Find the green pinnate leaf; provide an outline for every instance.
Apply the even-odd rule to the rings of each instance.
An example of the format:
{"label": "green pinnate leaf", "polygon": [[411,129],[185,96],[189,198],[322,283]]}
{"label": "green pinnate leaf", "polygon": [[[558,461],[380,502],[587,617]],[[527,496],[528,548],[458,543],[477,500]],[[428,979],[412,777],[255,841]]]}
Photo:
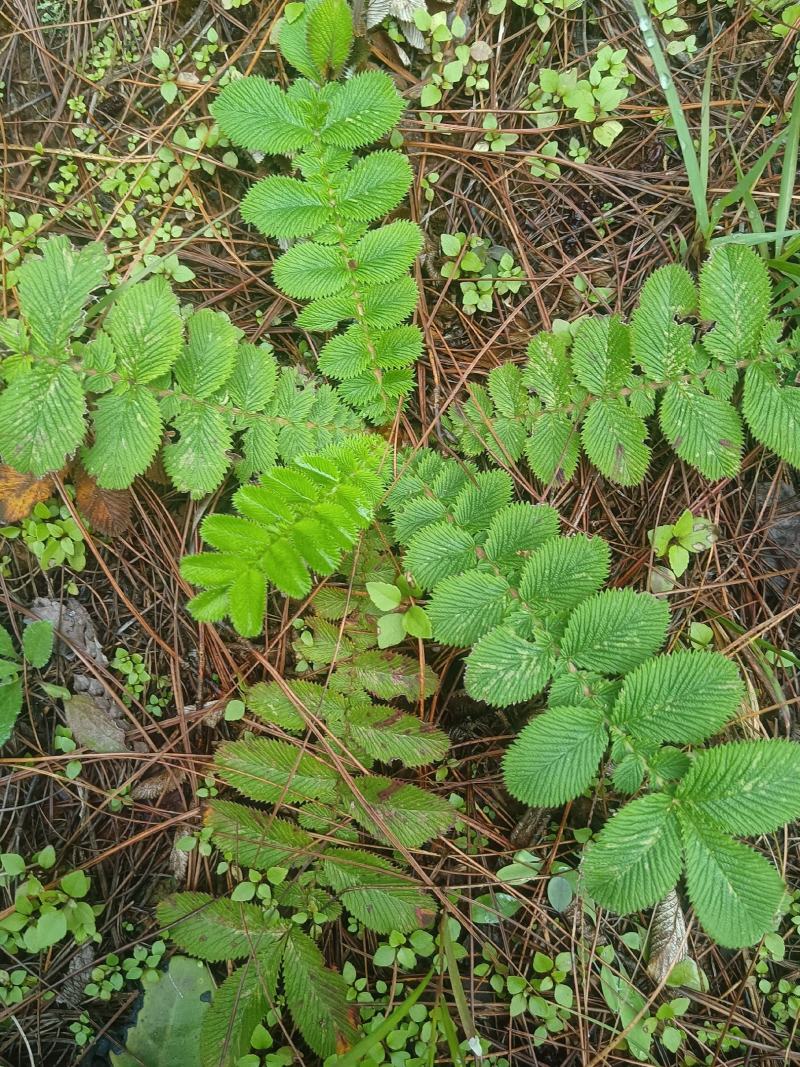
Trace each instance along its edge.
{"label": "green pinnate leaf", "polygon": [[784,739],[771,739],[735,742],[721,745],[696,754],[688,772],[680,784],[677,795],[683,807],[687,809],[693,822],[712,823],[720,829],[739,836],[769,833],[800,817],[800,744]]}
{"label": "green pinnate leaf", "polygon": [[685,318],[695,311],[697,304],[697,292],[691,275],[682,266],[671,265],[657,269],[649,276],[642,290],[637,308],[633,313],[631,325],[631,345],[634,358],[654,381],[664,381],[683,372],[692,355],[693,329],[689,324],[677,324],[676,318]]}
{"label": "green pinnate leaf", "polygon": [[700,271],[700,315],[705,321],[714,323],[713,328],[703,336],[703,344],[710,353],[723,362],[731,363],[750,358],[756,354],[770,308],[771,288],[768,272],[762,258],[753,250],[741,245],[729,244],[715,248]]}
{"label": "green pinnate leaf", "polygon": [[611,589],[602,592],[578,605],[569,618],[561,643],[561,654],[582,668],[607,674],[620,674],[629,672],[653,655],[665,640],[669,621],[669,609],[666,603],[647,593],[637,593],[630,589]]}
{"label": "green pinnate leaf", "polygon": [[248,806],[229,801],[211,800],[207,823],[212,829],[213,840],[227,858],[239,866],[264,871],[277,866],[290,868],[305,863],[309,852],[314,846],[314,840],[309,833],[272,813],[267,813]]}
{"label": "green pinnate leaf", "polygon": [[354,222],[370,222],[385,215],[399,204],[409,190],[413,176],[409,162],[400,152],[386,150],[374,152],[354,163],[341,179],[336,193],[338,208],[344,218]]}
{"label": "green pinnate leaf", "polygon": [[643,740],[656,742],[667,741],[682,744],[697,743],[719,731],[736,713],[745,692],[735,663],[716,652],[680,651],[652,658],[626,676],[621,692],[612,711],[612,720]]}
{"label": "green pinnate leaf", "polygon": [[203,1067],[235,1067],[250,1050],[253,1031],[263,1019],[275,999],[283,942],[275,941],[263,945],[260,953],[251,957],[231,974],[217,989],[210,1008],[205,1014],[199,1036]]}
{"label": "green pinnate leaf", "polygon": [[579,534],[569,538],[550,539],[532,554],[525,565],[519,589],[520,598],[534,614],[556,614],[572,610],[583,600],[595,593],[608,577],[610,554],[608,544],[600,538],[592,538]]}
{"label": "green pinnate leaf", "polygon": [[453,810],[447,802],[429,791],[382,776],[371,775],[355,778],[355,790],[347,792],[349,812],[355,820],[375,837],[394,847],[418,848],[432,838],[447,831],[454,820]]}
{"label": "green pinnate leaf", "polygon": [[734,840],[707,822],[697,821],[681,809],[680,816],[685,855],[687,891],[698,919],[706,932],[723,947],[736,948],[752,945],[773,928],[785,890],[783,881],[775,868],[755,850]]}
{"label": "green pinnate leaf", "polygon": [[256,905],[215,898],[208,894],[191,892],[175,894],[161,902],[156,909],[161,927],[168,928],[171,939],[185,951],[208,962],[242,959],[275,940],[279,933],[269,922],[264,911]]}
{"label": "green pinnate leaf", "polygon": [[504,780],[509,792],[520,801],[531,806],[554,807],[578,796],[588,788],[608,744],[608,736],[602,711],[587,707],[553,707],[536,717],[524,728],[506,753],[503,763]]}
{"label": "green pinnate leaf", "polygon": [[627,914],[654,905],[674,887],[681,873],[681,843],[678,820],[672,799],[664,794],[653,793],[632,801],[619,810],[605,825],[584,858],[583,867],[587,891],[596,902],[619,914]]}
{"label": "green pinnate leaf", "polygon": [[212,114],[224,132],[235,144],[253,151],[259,151],[271,154],[288,154],[308,146],[315,140],[315,130],[308,105],[303,101],[289,98],[275,82],[257,75],[234,80],[224,87],[211,107]]}
{"label": "green pinnate leaf", "polygon": [[503,707],[524,702],[543,690],[550,679],[555,665],[555,660],[549,648],[521,636],[512,625],[498,625],[479,639],[467,658],[466,664],[465,683],[467,691],[473,698],[494,706]]}
{"label": "green pinnate leaf", "polygon": [[76,250],[65,236],[61,235],[42,242],[40,254],[27,256],[18,270],[18,287],[20,312],[28,327],[33,352],[41,356],[51,356],[60,361],[67,359],[67,344],[80,324],[82,313],[92,291],[103,283],[105,275],[106,252],[101,244],[93,243]]}
{"label": "green pinnate leaf", "polygon": [[339,1049],[348,1047],[355,1040],[356,1034],[346,997],[347,987],[340,974],[326,967],[320,950],[311,938],[295,927],[290,930],[284,951],[282,965],[284,988],[287,1005],[305,1041],[319,1057],[328,1057]]}
{"label": "green pinnate leaf", "polygon": [[263,803],[305,803],[316,800],[328,801],[333,799],[338,776],[335,770],[324,761],[286,742],[259,737],[247,736],[240,740],[225,743],[217,750],[216,767],[221,778],[250,799]]}
{"label": "green pinnate leaf", "polygon": [[323,853],[322,874],[325,883],[334,890],[344,906],[355,918],[369,929],[382,934],[390,934],[392,930],[410,932],[430,923],[436,915],[436,905],[429,895],[421,891],[410,877],[393,864],[371,852],[353,849],[329,848]]}

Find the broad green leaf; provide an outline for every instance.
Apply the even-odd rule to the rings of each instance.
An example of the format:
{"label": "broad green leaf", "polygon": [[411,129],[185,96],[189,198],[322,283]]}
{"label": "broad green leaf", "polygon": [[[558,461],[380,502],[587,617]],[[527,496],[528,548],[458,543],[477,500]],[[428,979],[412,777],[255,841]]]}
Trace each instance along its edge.
{"label": "broad green leaf", "polygon": [[619,914],[627,914],[655,904],[675,886],[681,871],[681,854],[679,829],[673,801],[665,794],[653,793],[632,801],[619,810],[604,826],[593,845],[586,852],[583,863],[587,892],[598,903]]}
{"label": "broad green leaf", "polygon": [[354,76],[342,85],[331,101],[320,135],[323,143],[341,148],[354,149],[375,141],[397,124],[403,109],[403,101],[389,76],[381,71],[369,71]]}
{"label": "broad green leaf", "polygon": [[704,821],[696,821],[681,810],[681,829],[684,842],[687,890],[698,919],[706,933],[723,947],[736,948],[752,945],[774,926],[785,890],[784,884],[776,869],[762,856],[751,848],[736,841]]}
{"label": "broad green leaf", "polygon": [[440,581],[434,590],[427,607],[436,640],[447,645],[465,646],[473,643],[503,620],[511,605],[509,584],[502,576],[479,571],[469,571]]}
{"label": "broad green leaf", "polygon": [[18,269],[18,288],[20,312],[30,331],[31,346],[34,353],[64,361],[68,358],[67,344],[80,324],[82,311],[88,301],[91,292],[104,282],[106,251],[100,243],[91,243],[76,251],[65,235],[50,238],[41,245],[41,254],[26,256]]}
{"label": "broad green leaf", "polygon": [[305,241],[292,247],[279,258],[274,267],[273,274],[276,285],[288,295],[299,298],[313,298],[329,296],[343,290],[351,279],[351,273],[340,249],[334,246],[318,244],[312,241]]}
{"label": "broad green leaf", "polygon": [[345,714],[343,734],[374,759],[384,762],[399,760],[405,767],[418,767],[443,759],[450,747],[449,736],[413,715],[404,714],[391,707],[358,702],[350,705]]}
{"label": "broad green leaf", "polygon": [[782,385],[778,382],[775,369],[766,363],[757,363],[748,367],[745,376],[742,410],[749,429],[758,442],[766,446],[794,467],[800,467],[800,389],[793,385]]}
{"label": "broad green leaf", "polygon": [[621,485],[637,485],[642,481],[649,465],[651,449],[645,444],[647,428],[642,418],[633,412],[623,398],[609,397],[598,400],[591,404],[583,423],[581,439],[586,455],[605,477]]}
{"label": "broad green leaf", "polygon": [[124,1050],[120,1052],[110,1051],[111,1067],[173,1067],[177,1062],[183,1067],[201,1067],[201,1044],[197,1039],[215,987],[210,970],[204,963],[181,956],[174,956],[170,959],[167,969],[156,984],[145,985],[143,1003],[137,1014],[135,1023],[126,1033]]}
{"label": "broad green leaf", "polygon": [[318,185],[285,176],[272,175],[261,180],[250,188],[241,205],[242,218],[257,228],[264,236],[284,238],[303,237],[312,234],[330,221],[332,210],[324,195],[324,191]]}
{"label": "broad green leaf", "polygon": [[261,803],[306,803],[313,800],[332,800],[339,777],[335,768],[312,755],[286,742],[248,735],[242,739],[222,744],[216,754],[216,769],[222,779],[246,796]]}
{"label": "broad green leaf", "polygon": [[586,317],[581,320],[576,331],[571,350],[573,367],[576,377],[584,387],[597,396],[609,393],[615,393],[626,384],[632,369],[630,351],[629,328],[616,316]]}
{"label": "broad green leaf", "polygon": [[223,313],[206,308],[194,312],[188,320],[188,342],[177,359],[174,368],[174,374],[181,389],[194,398],[209,398],[227,382],[233,371],[237,355],[240,332]]}
{"label": "broad green leaf", "polygon": [[211,106],[212,113],[224,132],[235,144],[250,150],[274,154],[288,154],[311,144],[315,139],[314,129],[306,109],[301,101],[290,99],[275,82],[256,75],[229,82],[221,91],[217,99]]}
{"label": "broad green leaf", "polygon": [[602,712],[589,707],[554,707],[537,716],[522,730],[505,755],[503,769],[505,784],[512,795],[529,806],[554,807],[578,796],[587,789],[598,769],[599,762],[609,741]]}
{"label": "broad green leaf", "polygon": [[733,405],[725,400],[710,396],[691,383],[682,383],[667,387],[659,411],[660,424],[665,436],[678,455],[712,480],[735,475],[740,467],[743,435],[740,417]]}
{"label": "broad green leaf", "polygon": [[545,411],[536,416],[530,435],[525,446],[525,452],[532,471],[539,479],[547,484],[562,485],[573,476],[577,468],[580,451],[580,439],[577,428],[571,419],[561,411]]}
{"label": "broad green leaf", "polygon": [[652,658],[626,676],[621,692],[612,711],[612,721],[644,740],[656,742],[667,741],[683,744],[696,743],[718,732],[736,713],[745,693],[735,664],[720,653],[703,651],[680,651]]}
{"label": "broad green leaf", "polygon": [[15,470],[40,476],[60,469],[82,441],[85,433],[85,402],[79,378],[69,366],[36,364],[29,370],[14,377],[0,395],[0,452],[5,462]]}
{"label": "broad green leaf", "polygon": [[295,927],[291,929],[284,952],[282,965],[285,996],[288,1008],[305,1041],[317,1055],[324,1058],[349,1047],[357,1036],[350,1014],[349,1004],[346,998],[347,987],[340,974],[326,967],[322,954],[312,939]]}
{"label": "broad green leaf", "polygon": [[405,568],[413,574],[416,582],[424,589],[430,589],[444,579],[475,567],[477,561],[475,536],[452,522],[442,521],[427,526],[417,532],[411,539],[404,560]]}
{"label": "broad green leaf", "polygon": [[627,588],[606,590],[578,605],[569,618],[561,643],[561,654],[582,668],[607,674],[620,674],[627,673],[654,654],[665,640],[669,621],[669,609],[667,603],[647,593],[638,593]]}
{"label": "broad green leaf", "polygon": [[601,538],[578,534],[572,537],[549,540],[531,555],[524,568],[519,589],[520,597],[533,613],[553,614],[572,610],[583,600],[595,593],[608,577],[610,553],[608,544]]}
{"label": "broad green leaf", "polygon": [[183,328],[176,297],[164,276],[155,276],[122,292],[112,306],[105,324],[105,329],[112,342],[117,359],[116,368],[118,374],[126,381],[140,385],[153,381],[171,368],[181,353]]}
{"label": "broad green leaf", "polygon": [[729,244],[716,248],[702,267],[699,281],[701,318],[715,326],[703,336],[704,347],[718,359],[729,364],[755,356],[770,307],[771,286],[764,260],[754,251],[741,245]]}
{"label": "broad green leaf", "polygon": [[122,386],[98,399],[94,413],[95,441],[83,456],[86,469],[103,489],[126,489],[138,474],[142,474],[152,461],[161,440],[162,420],[158,405],[151,391],[140,385],[126,389]]}
{"label": "broad green leaf", "polygon": [[351,221],[368,222],[383,216],[396,207],[407,193],[413,177],[410,165],[405,156],[396,151],[376,151],[354,163],[349,171],[345,171],[336,194],[337,209],[344,218]]}
{"label": "broad green leaf", "polygon": [[512,625],[501,625],[492,629],[477,642],[466,660],[465,687],[472,697],[494,706],[503,707],[527,701],[546,687],[555,665],[554,656],[549,649],[518,634]]}
{"label": "broad green leaf", "polygon": [[309,53],[316,67],[322,74],[324,78],[336,78],[346,62],[353,43],[353,23],[352,14],[346,0],[321,0],[317,5],[307,7],[307,44]]}
{"label": "broad green leaf", "polygon": [[784,739],[765,739],[728,743],[697,753],[694,757],[689,771],[680,784],[677,795],[681,803],[689,806],[692,822],[703,823],[709,821],[720,829],[739,836],[769,833],[800,817],[800,744]]}
{"label": "broad green leaf", "polygon": [[52,653],[54,637],[52,622],[44,620],[38,620],[27,624],[23,632],[22,645],[25,658],[30,665],[37,668],[42,668],[47,664]]}
{"label": "broad green leaf", "polygon": [[651,379],[661,382],[682,373],[692,356],[693,329],[691,325],[676,323],[676,317],[685,318],[697,308],[697,293],[692,277],[683,267],[673,264],[656,270],[647,278],[631,321],[631,346],[634,357]]}
{"label": "broad green leaf", "polygon": [[522,568],[528,555],[543,544],[559,536],[559,513],[548,505],[533,505],[526,503],[512,503],[496,512],[491,520],[483,548],[487,558],[507,575]]}
{"label": "broad green leaf", "polygon": [[13,678],[0,684],[0,746],[6,743],[10,737],[22,706],[23,696],[21,678]]}
{"label": "broad green leaf", "polygon": [[232,444],[231,434],[227,422],[219,411],[212,405],[200,403],[184,409],[172,420],[179,437],[163,447],[164,467],[175,488],[196,498],[212,493],[222,483],[229,466],[228,453]]}

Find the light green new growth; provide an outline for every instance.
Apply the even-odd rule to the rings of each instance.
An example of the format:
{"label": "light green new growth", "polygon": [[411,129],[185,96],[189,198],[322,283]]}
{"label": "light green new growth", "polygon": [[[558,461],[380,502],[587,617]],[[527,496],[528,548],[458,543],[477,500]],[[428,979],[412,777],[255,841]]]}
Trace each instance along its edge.
{"label": "light green new growth", "polygon": [[487,387],[471,385],[471,398],[450,421],[467,456],[487,452],[504,463],[526,456],[534,475],[545,483],[562,483],[574,475],[581,452],[609,479],[625,486],[642,482],[651,460],[647,420],[656,413],[661,432],[679,457],[713,480],[733,476],[740,470],[745,426],[756,440],[795,467],[800,467],[800,390],[793,384],[799,365],[800,330],[782,341],[783,323],[770,316],[770,280],[762,259],[748,247],[731,244],[714,251],[701,269],[698,287],[685,269],[676,265],[659,268],[647,280],[629,325],[616,315],[581,319],[572,337],[569,333],[538,333],[530,342],[526,369],[507,364],[489,372]]}
{"label": "light green new growth", "polygon": [[[159,919],[182,949],[209,962],[247,959],[218,990],[202,1026],[203,1063],[208,1067],[234,1064],[248,1049],[252,1029],[266,1015],[281,980],[290,1013],[308,1045],[322,1058],[351,1043],[355,1036],[342,976],[326,968],[316,943],[292,917],[312,900],[317,926],[337,919],[343,907],[355,921],[375,933],[409,932],[431,923],[438,909],[432,896],[420,889],[398,859],[391,860],[357,846],[357,826],[387,844],[415,848],[450,827],[453,811],[447,802],[411,784],[379,775],[357,774],[346,780],[328,753],[315,754],[290,741],[246,735],[243,739],[221,745],[214,766],[220,778],[252,800],[281,808],[281,814],[230,801],[212,800],[207,820],[214,842],[234,868],[266,873],[273,883],[262,907],[239,899],[217,899],[198,893],[179,893],[158,906]],[[412,768],[443,759],[450,744],[446,735],[421,723],[418,718],[360,697],[350,700],[311,683],[293,682],[287,687],[274,683],[255,685],[245,697],[249,713],[273,727],[301,735],[321,722],[363,764],[395,761]]]}
{"label": "light green new growth", "polygon": [[260,76],[249,76],[225,85],[211,111],[230,140],[252,151],[291,156],[296,176],[272,175],[256,183],[242,202],[242,216],[268,237],[296,241],[275,262],[274,281],[289,297],[311,301],[297,318],[298,325],[311,332],[332,331],[345,321],[352,324],[323,344],[319,356],[320,371],[339,382],[338,392],[351,406],[374,423],[390,421],[413,386],[413,364],[421,353],[422,339],[419,328],[404,323],[416,306],[418,291],[408,272],[422,246],[422,233],[415,223],[402,218],[370,229],[369,225],[395,209],[405,196],[413,178],[407,159],[398,151],[380,150],[359,158],[353,152],[381,138],[398,123],[404,104],[388,75],[377,70],[356,74],[339,83],[327,79],[341,75],[353,45],[352,17],[345,0],[309,2],[297,19],[283,21],[278,43],[285,59],[304,75],[286,90]]}
{"label": "light green new growth", "polygon": [[800,745],[780,740],[726,743],[704,751],[685,751],[723,730],[733,719],[745,693],[735,664],[717,652],[682,651],[660,654],[670,621],[666,602],[628,588],[600,590],[608,575],[609,548],[602,538],[560,534],[558,514],[549,506],[512,503],[512,479],[502,470],[483,471],[422,452],[400,479],[389,500],[398,540],[406,547],[404,565],[419,585],[432,591],[427,606],[435,640],[447,645],[469,646],[464,684],[472,697],[499,706],[525,702],[549,687],[546,710],[525,727],[506,755],[503,774],[510,793],[529,805],[558,806],[582,794],[602,771],[602,759],[610,747],[612,785],[625,794],[649,788],[610,819],[584,857],[586,891],[599,903],[623,915],[655,904],[673,888],[685,867],[688,893],[702,926],[723,946],[750,945],[771,929],[785,889],[779,874],[760,854],[735,841],[733,837],[771,832],[800,815]]}
{"label": "light green new growth", "polygon": [[263,629],[268,582],[290,597],[304,597],[311,591],[311,571],[324,575],[333,574],[343,555],[370,524],[383,491],[383,479],[379,473],[385,444],[379,436],[362,436],[295,460],[289,467],[273,469],[257,484],[239,487],[232,502],[239,515],[212,514],[201,525],[202,538],[216,550],[183,558],[180,572],[187,581],[207,588],[188,602],[189,611],[202,622],[218,622],[227,615],[242,636],[257,636]]}
{"label": "light green new growth", "polygon": [[43,242],[40,255],[29,255],[19,269],[19,318],[0,322],[0,344],[8,353],[1,363],[5,385],[0,393],[0,456],[14,470],[39,476],[58,470],[79,450],[86,468],[103,488],[123,489],[145,472],[161,449],[163,464],[175,488],[199,497],[217,489],[232,464],[231,451],[238,449],[237,474],[243,479],[338,440],[356,429],[359,422],[328,386],[305,385],[295,370],[278,370],[271,348],[241,343],[242,332],[223,313],[204,308],[184,315],[167,281],[161,275],[117,290],[101,327],[88,340],[85,311],[93,291],[104,283],[105,252],[96,243],[77,250],[62,236]]}

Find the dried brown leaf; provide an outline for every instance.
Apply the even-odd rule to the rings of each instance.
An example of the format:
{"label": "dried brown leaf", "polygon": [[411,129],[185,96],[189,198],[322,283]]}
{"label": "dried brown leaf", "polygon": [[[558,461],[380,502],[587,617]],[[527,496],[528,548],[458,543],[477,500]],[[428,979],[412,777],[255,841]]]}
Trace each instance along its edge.
{"label": "dried brown leaf", "polygon": [[74,472],[74,482],[76,494],[76,505],[94,529],[110,536],[119,536],[131,525],[132,499],[130,490],[112,490],[101,488],[94,479],[79,465]]}
{"label": "dried brown leaf", "polygon": [[650,929],[649,942],[650,956],[647,966],[647,971],[654,983],[658,985],[666,979],[676,964],[687,957],[686,925],[677,893],[673,889],[654,909]]}
{"label": "dried brown leaf", "polygon": [[131,797],[135,800],[149,800],[156,799],[178,788],[186,778],[186,772],[179,768],[174,769],[163,769],[145,780],[137,782],[131,789]]}
{"label": "dried brown leaf", "polygon": [[0,523],[16,523],[28,517],[36,504],[49,498],[55,489],[51,475],[36,479],[32,474],[23,474],[6,465],[0,465]]}
{"label": "dried brown leaf", "polygon": [[63,703],[66,721],[78,744],[92,752],[111,753],[130,751],[125,741],[125,731],[118,721],[111,716],[107,707],[103,707],[87,693],[77,693]]}

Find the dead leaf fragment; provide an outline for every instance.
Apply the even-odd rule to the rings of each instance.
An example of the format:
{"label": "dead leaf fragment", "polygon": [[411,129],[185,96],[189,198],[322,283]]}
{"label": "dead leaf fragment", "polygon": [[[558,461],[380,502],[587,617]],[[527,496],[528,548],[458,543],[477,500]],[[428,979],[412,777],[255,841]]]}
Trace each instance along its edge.
{"label": "dead leaf fragment", "polygon": [[125,741],[125,732],[120,723],[111,716],[107,708],[100,706],[88,693],[77,693],[64,702],[64,712],[67,723],[78,745],[92,752],[105,753],[114,753],[131,751]]}
{"label": "dead leaf fragment", "polygon": [[82,467],[77,466],[73,476],[76,494],[76,504],[79,510],[86,518],[94,529],[109,536],[119,536],[131,525],[132,499],[130,490],[112,490],[101,488],[93,477],[88,474]]}
{"label": "dead leaf fragment", "polygon": [[685,921],[677,893],[673,889],[654,909],[651,923],[649,940],[650,956],[647,966],[647,973],[655,984],[661,984],[668,976],[676,964],[687,957],[687,935]]}
{"label": "dead leaf fragment", "polygon": [[36,504],[49,498],[54,493],[54,484],[50,475],[38,479],[30,474],[23,474],[6,465],[0,465],[0,522],[9,524],[18,522],[28,517]]}

